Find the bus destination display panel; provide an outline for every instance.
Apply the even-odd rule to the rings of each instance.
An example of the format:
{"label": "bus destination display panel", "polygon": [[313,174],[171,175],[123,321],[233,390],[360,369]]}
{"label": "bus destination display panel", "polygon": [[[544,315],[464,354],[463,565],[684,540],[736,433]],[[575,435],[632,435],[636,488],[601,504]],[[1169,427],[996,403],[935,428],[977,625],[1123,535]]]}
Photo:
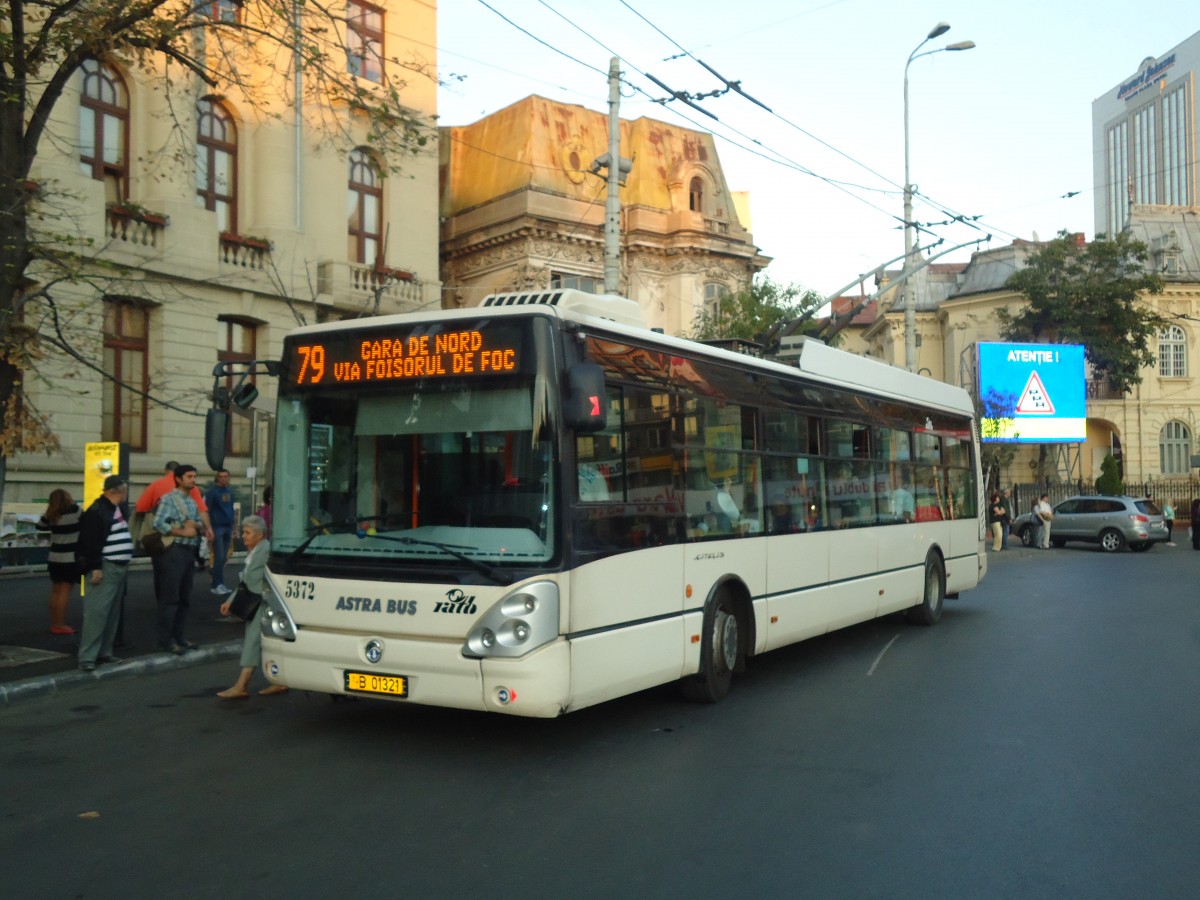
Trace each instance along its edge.
{"label": "bus destination display panel", "polygon": [[520,371],[523,330],[507,325],[500,326],[485,324],[454,329],[432,330],[427,326],[409,331],[401,329],[358,330],[297,337],[285,343],[286,382],[296,389],[390,383],[454,377],[485,377],[510,375]]}

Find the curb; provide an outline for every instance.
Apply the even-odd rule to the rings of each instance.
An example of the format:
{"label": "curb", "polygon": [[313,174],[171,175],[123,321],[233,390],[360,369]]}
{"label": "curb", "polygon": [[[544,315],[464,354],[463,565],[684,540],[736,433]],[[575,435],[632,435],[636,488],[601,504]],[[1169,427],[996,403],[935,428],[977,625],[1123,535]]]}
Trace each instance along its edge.
{"label": "curb", "polygon": [[0,684],[0,708],[10,707],[18,703],[52,696],[92,686],[101,682],[182,669],[214,661],[239,657],[243,641],[239,639],[211,645],[181,655],[157,653],[125,660],[119,663],[102,666],[91,672],[85,672],[78,669]]}

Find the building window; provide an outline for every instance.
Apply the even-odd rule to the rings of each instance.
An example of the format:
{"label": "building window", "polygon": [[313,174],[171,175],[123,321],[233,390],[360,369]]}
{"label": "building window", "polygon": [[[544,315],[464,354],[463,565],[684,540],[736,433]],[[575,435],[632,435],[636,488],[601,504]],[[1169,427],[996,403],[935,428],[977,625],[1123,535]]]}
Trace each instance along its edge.
{"label": "building window", "polygon": [[107,300],[104,305],[103,352],[104,371],[110,376],[103,386],[102,411],[102,432],[104,441],[126,442],[132,451],[146,451],[146,393],[148,389],[148,310],[129,301]]}
{"label": "building window", "polygon": [[198,201],[207,209],[216,212],[218,230],[237,234],[237,131],[232,117],[224,106],[215,100],[203,99],[197,103],[197,138],[196,183]]}
{"label": "building window", "polygon": [[1190,429],[1181,421],[1171,421],[1166,424],[1160,433],[1160,468],[1163,475],[1186,475],[1190,473],[1191,440]]}
{"label": "building window", "polygon": [[713,319],[719,319],[722,301],[730,296],[730,291],[724,284],[711,282],[704,285],[704,314]]}
{"label": "building window", "polygon": [[380,170],[371,155],[364,149],[358,148],[351,153],[349,160],[348,214],[349,259],[354,262],[376,265],[383,262],[381,243],[382,192]]}
{"label": "building window", "polygon": [[201,14],[207,14],[212,21],[227,23],[236,23],[240,21],[243,0],[214,0],[207,8],[201,7]]}
{"label": "building window", "polygon": [[595,294],[604,294],[603,279],[591,276],[560,272],[551,272],[550,287],[554,289],[572,289]]}
{"label": "building window", "polygon": [[383,26],[383,9],[355,0],[349,0],[346,7],[347,29],[346,41],[348,71],[357,76],[376,82],[382,82],[384,37]]}
{"label": "building window", "polygon": [[1158,359],[1160,377],[1187,377],[1187,348],[1185,332],[1179,327],[1172,325],[1165,328],[1159,332]]}
{"label": "building window", "polygon": [[[248,362],[256,359],[256,339],[258,323],[252,321],[231,318],[219,320],[217,360],[221,362]],[[231,417],[231,425],[227,439],[226,452],[232,456],[249,456],[251,452],[253,418],[234,413]],[[231,377],[226,379],[226,389],[232,391],[237,380]],[[256,381],[252,375],[248,382]]]}
{"label": "building window", "polygon": [[689,211],[704,213],[704,188],[702,179],[698,176],[692,178],[689,185]]}
{"label": "building window", "polygon": [[128,94],[120,75],[113,69],[95,60],[88,59],[82,63],[80,69],[83,78],[80,106],[80,151],[81,169],[93,178],[105,182],[106,202],[119,202],[127,198],[128,182],[128,160],[127,151],[129,120]]}

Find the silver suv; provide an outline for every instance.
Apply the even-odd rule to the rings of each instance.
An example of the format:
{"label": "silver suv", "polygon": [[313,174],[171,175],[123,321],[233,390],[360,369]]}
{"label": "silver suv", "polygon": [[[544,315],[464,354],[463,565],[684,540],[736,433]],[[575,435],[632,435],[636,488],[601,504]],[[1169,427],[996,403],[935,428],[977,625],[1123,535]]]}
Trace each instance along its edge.
{"label": "silver suv", "polygon": [[[1168,541],[1168,535],[1160,509],[1149,499],[1124,496],[1090,496],[1071,497],[1056,505],[1051,523],[1050,542],[1054,547],[1061,547],[1068,541],[1098,543],[1104,552],[1117,552],[1127,546],[1134,551],[1146,551],[1155,543]],[[1028,547],[1034,546],[1036,528],[1030,512],[1013,520],[1012,531]]]}

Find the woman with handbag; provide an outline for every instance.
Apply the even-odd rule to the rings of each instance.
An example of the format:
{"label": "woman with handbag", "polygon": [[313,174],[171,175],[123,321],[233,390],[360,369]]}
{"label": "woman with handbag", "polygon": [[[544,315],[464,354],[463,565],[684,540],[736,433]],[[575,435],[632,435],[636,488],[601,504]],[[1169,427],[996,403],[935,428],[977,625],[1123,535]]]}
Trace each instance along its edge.
{"label": "woman with handbag", "polygon": [[[220,607],[221,615],[236,614],[247,622],[240,661],[242,668],[234,685],[216,695],[223,700],[244,699],[248,697],[248,685],[255,670],[261,665],[262,647],[260,627],[262,612],[262,593],[265,588],[266,564],[271,547],[266,537],[267,524],[260,516],[251,515],[242,520],[242,538],[248,552],[238,588]],[[272,695],[288,691],[284,685],[270,685],[259,691],[259,695]]]}

